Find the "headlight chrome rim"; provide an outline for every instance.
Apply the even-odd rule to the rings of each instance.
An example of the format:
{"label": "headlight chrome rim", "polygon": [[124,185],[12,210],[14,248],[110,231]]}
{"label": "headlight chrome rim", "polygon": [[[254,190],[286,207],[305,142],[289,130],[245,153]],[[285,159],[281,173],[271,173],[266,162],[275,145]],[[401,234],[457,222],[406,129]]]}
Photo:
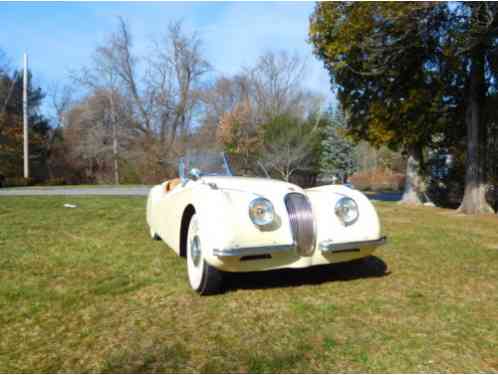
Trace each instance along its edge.
{"label": "headlight chrome rim", "polygon": [[348,197],[342,197],[336,202],[335,209],[335,214],[341,221],[346,227],[353,224],[358,220],[359,216],[359,209],[357,203],[352,198]]}
{"label": "headlight chrome rim", "polygon": [[263,228],[269,226],[274,222],[275,218],[275,214],[273,204],[267,199],[262,197],[258,197],[251,201],[249,205],[249,216],[254,225],[260,228]]}

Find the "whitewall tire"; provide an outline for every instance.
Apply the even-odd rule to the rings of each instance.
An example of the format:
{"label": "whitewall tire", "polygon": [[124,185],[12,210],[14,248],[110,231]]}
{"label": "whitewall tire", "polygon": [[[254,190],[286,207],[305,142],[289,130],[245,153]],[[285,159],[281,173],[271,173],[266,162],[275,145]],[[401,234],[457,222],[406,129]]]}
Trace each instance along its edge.
{"label": "whitewall tire", "polygon": [[190,221],[187,239],[187,267],[189,283],[192,289],[202,295],[213,294],[220,291],[222,282],[222,273],[218,270],[207,263],[204,259],[202,241],[199,228],[199,222],[196,214],[194,214]]}

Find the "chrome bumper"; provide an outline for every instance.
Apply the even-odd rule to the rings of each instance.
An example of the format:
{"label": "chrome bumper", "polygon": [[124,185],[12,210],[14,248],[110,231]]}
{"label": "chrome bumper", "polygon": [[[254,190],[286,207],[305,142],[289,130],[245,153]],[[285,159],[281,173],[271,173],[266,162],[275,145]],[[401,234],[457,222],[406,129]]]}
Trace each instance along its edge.
{"label": "chrome bumper", "polygon": [[[219,257],[230,257],[253,256],[283,252],[291,251],[296,252],[296,244],[288,244],[284,245],[261,246],[257,247],[244,247],[225,249],[213,249],[213,255]],[[360,247],[379,246],[385,244],[387,239],[384,236],[376,240],[341,243],[334,243],[331,241],[322,241],[319,245],[319,250],[325,253],[360,251]]]}
{"label": "chrome bumper", "polygon": [[368,247],[379,246],[385,244],[387,239],[386,235],[376,240],[360,241],[355,242],[339,243],[335,243],[331,241],[323,241],[319,244],[319,248],[321,251],[326,253],[341,252],[359,251],[363,247]]}
{"label": "chrome bumper", "polygon": [[250,247],[245,247],[226,249],[213,249],[213,256],[224,257],[254,256],[257,255],[270,254],[278,252],[295,251],[295,244],[289,244],[287,245],[274,245],[270,246]]}

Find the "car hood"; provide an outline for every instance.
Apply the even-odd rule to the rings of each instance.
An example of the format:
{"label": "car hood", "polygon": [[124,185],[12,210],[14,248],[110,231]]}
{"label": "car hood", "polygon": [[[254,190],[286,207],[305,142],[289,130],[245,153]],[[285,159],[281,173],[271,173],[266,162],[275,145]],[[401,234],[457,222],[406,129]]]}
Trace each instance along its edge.
{"label": "car hood", "polygon": [[281,192],[282,194],[286,194],[290,192],[304,192],[299,186],[286,182],[267,178],[247,177],[219,176],[204,176],[201,180],[205,183],[214,183],[219,189],[241,191],[255,194],[263,196],[272,195],[277,192]]}

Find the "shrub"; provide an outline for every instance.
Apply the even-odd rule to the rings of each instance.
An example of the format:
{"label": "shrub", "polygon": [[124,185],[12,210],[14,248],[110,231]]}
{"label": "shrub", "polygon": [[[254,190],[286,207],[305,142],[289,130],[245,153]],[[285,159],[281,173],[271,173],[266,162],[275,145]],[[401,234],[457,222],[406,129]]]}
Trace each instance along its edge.
{"label": "shrub", "polygon": [[405,178],[404,174],[398,173],[394,173],[389,170],[381,169],[376,169],[363,172],[358,172],[349,178],[349,181],[354,185],[356,189],[362,190],[383,191],[398,191],[402,190],[405,182]]}
{"label": "shrub", "polygon": [[45,180],[38,185],[47,186],[55,186],[66,185],[66,181],[64,177],[56,177]]}
{"label": "shrub", "polygon": [[21,187],[30,186],[34,185],[36,181],[32,178],[25,179],[24,177],[6,177],[4,180],[3,186],[6,187]]}

